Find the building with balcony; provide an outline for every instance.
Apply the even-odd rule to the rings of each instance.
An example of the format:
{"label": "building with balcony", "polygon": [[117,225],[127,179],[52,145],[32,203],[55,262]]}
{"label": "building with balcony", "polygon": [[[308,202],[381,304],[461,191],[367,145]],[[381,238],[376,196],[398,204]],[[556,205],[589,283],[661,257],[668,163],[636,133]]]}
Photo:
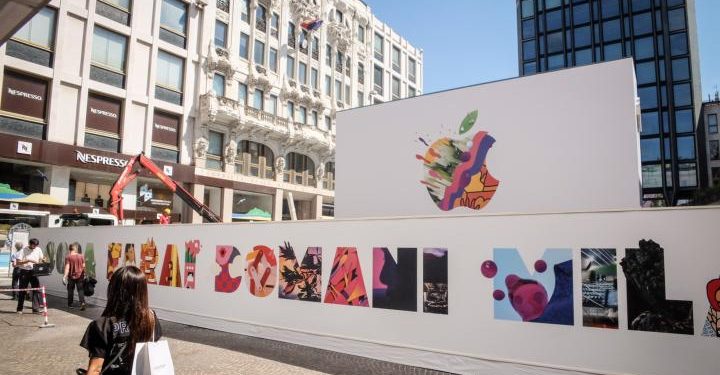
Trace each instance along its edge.
{"label": "building with balcony", "polygon": [[[335,113],[340,110],[422,94],[422,52],[377,19],[366,4],[358,0],[90,0],[54,0],[0,48],[0,144],[1,183],[24,193],[44,192],[63,202],[64,207],[21,207],[55,214],[75,210],[83,212],[107,207],[108,193],[120,170],[132,156],[142,151],[226,221],[312,219],[333,216],[334,186]],[[122,192],[128,222],[154,222],[160,210],[171,206],[175,221],[196,222],[203,220],[156,180],[143,175]],[[304,23],[322,20],[320,28],[303,27]]]}
{"label": "building with balcony", "polygon": [[705,152],[700,155],[707,167],[704,171],[707,175],[710,186],[720,185],[720,134],[718,131],[718,120],[720,117],[720,95],[717,91],[713,97],[709,97],[707,101],[703,103],[702,108],[701,125],[698,129],[698,138],[704,140]]}
{"label": "building with balcony", "polygon": [[637,88],[642,112],[641,152],[643,199],[646,206],[689,204],[698,188],[708,184],[697,150],[701,144],[696,133],[700,117],[701,99],[698,45],[694,0],[517,0],[519,67],[521,76],[628,57],[635,59]]}

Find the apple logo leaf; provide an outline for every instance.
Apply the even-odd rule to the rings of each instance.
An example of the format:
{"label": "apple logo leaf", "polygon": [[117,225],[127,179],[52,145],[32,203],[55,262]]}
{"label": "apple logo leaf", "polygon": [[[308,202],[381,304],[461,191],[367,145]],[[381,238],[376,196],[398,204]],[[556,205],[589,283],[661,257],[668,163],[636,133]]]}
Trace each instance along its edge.
{"label": "apple logo leaf", "polygon": [[463,134],[470,130],[474,125],[477,119],[478,115],[478,109],[467,114],[466,116],[461,123],[459,129],[459,134]]}

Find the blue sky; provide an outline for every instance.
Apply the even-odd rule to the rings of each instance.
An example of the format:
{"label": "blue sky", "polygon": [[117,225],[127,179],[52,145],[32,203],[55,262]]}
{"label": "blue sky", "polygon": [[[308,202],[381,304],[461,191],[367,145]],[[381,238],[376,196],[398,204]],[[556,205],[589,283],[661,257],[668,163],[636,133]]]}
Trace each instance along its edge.
{"label": "blue sky", "polygon": [[[517,76],[517,41],[515,0],[454,0],[443,2],[424,0],[365,0],[377,17],[401,34],[412,44],[424,49],[424,92],[429,93],[442,90]],[[720,87],[720,0],[696,0],[703,99]]]}

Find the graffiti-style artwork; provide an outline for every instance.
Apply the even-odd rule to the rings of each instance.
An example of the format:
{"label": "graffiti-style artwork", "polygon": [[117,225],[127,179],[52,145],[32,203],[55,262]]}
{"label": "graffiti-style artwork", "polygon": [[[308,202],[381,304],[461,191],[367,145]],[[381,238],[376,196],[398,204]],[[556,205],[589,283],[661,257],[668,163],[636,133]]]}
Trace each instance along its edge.
{"label": "graffiti-style artwork", "polygon": [[141,244],[141,255],[140,268],[145,275],[148,284],[157,284],[155,270],[157,266],[159,256],[157,248],[153,238],[151,238],[146,242]]}
{"label": "graffiti-style artwork", "polygon": [[236,247],[224,245],[220,245],[216,247],[216,262],[220,269],[220,273],[215,276],[215,292],[231,293],[236,291],[240,285],[242,276],[232,277],[230,271],[230,267],[238,256],[242,255]]}
{"label": "graffiti-style artwork", "polygon": [[581,265],[583,320],[583,325],[589,327],[618,329],[618,299],[616,249],[581,249]]}
{"label": "graffiti-style artwork", "polygon": [[67,243],[63,242],[58,242],[55,252],[55,262],[58,266],[56,270],[58,274],[64,274],[64,267],[65,257],[68,253],[68,247]]}
{"label": "graffiti-style artwork", "polygon": [[620,263],[626,278],[627,286],[628,328],[632,330],[693,335],[693,310],[692,301],[679,301],[666,299],[664,256],[664,249],[652,240],[640,240],[638,249],[626,249],[626,255]]}
{"label": "graffiti-style artwork", "polygon": [[97,279],[96,274],[96,265],[94,251],[94,247],[93,243],[87,243],[84,251],[85,265],[85,273],[89,278]]}
{"label": "graffiti-style artwork", "polygon": [[[570,249],[547,249],[541,258],[536,260],[533,265],[534,272],[529,271],[517,249],[512,248],[508,249],[496,248],[493,253],[493,260],[486,260],[481,266],[481,272],[485,277],[493,279],[494,315],[495,319],[567,325],[574,325],[573,298],[573,288],[572,283],[573,277],[572,254]],[[546,272],[551,268],[553,272]]]}
{"label": "graffiti-style artwork", "polygon": [[201,248],[200,241],[198,240],[185,241],[185,269],[184,275],[185,283],[184,287],[188,289],[195,289],[196,269],[196,260]]}
{"label": "graffiti-style artwork", "polygon": [[[56,260],[56,250],[54,242],[50,241],[46,244],[45,249],[45,256],[50,264],[50,269],[51,273],[54,268],[55,268]],[[58,264],[58,268],[60,268],[64,267],[63,264]]]}
{"label": "graffiti-style artwork", "polygon": [[275,287],[277,278],[277,261],[272,249],[263,245],[257,245],[246,255],[246,274],[248,279],[247,283],[251,294],[258,297],[265,297],[269,295]]}
{"label": "graffiti-style artwork", "polygon": [[425,248],[423,251],[423,312],[427,313],[448,314],[448,253],[447,249],[439,248]]}
{"label": "graffiti-style artwork", "polygon": [[461,137],[457,139],[446,137],[440,139],[429,145],[422,137],[418,138],[423,144],[429,147],[424,155],[416,155],[417,159],[423,162],[426,173],[424,177],[420,182],[425,185],[434,203],[443,211],[448,211],[458,207],[465,207],[475,210],[479,210],[486,206],[495,193],[499,185],[499,181],[490,174],[486,164],[486,156],[496,140],[486,132],[480,131],[464,135],[473,127],[478,116],[477,110],[468,114],[460,124],[459,133]]}
{"label": "graffiti-style artwork", "polygon": [[181,272],[178,249],[176,245],[172,244],[167,244],[160,277],[159,285],[174,287],[182,287]]}
{"label": "graffiti-style artwork", "polygon": [[417,311],[417,248],[397,248],[397,263],[388,248],[382,247],[374,247],[373,252],[373,308],[380,308],[410,311]]}
{"label": "graffiti-style artwork", "polygon": [[369,303],[357,252],[356,248],[352,247],[339,247],[336,251],[328,287],[324,299],[324,303],[369,307]]}
{"label": "graffiti-style artwork", "polygon": [[710,306],[704,326],[702,335],[712,337],[720,337],[720,276],[716,279],[711,280],[707,283],[706,290],[707,296]]}
{"label": "graffiti-style artwork", "polygon": [[107,280],[111,280],[110,279],[115,270],[119,267],[119,263],[122,252],[122,244],[113,242],[108,244],[107,257]]}
{"label": "graffiti-style artwork", "polygon": [[136,257],[134,244],[130,243],[126,244],[125,248],[124,259],[124,265],[127,266],[135,266],[136,264]]}
{"label": "graffiti-style artwork", "polygon": [[280,268],[280,286],[278,290],[278,298],[297,300],[316,302],[321,302],[322,254],[322,248],[318,247],[308,247],[301,264],[299,265],[294,251],[289,242],[285,242],[280,248],[280,256],[279,260]]}

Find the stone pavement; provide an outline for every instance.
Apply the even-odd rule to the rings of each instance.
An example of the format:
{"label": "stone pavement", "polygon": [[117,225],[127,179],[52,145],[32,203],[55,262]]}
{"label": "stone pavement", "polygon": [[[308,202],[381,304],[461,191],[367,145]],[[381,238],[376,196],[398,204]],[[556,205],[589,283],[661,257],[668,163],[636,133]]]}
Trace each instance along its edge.
{"label": "stone pavement", "polygon": [[[164,336],[168,340],[177,374],[376,374],[445,374],[440,372],[275,341],[199,328],[161,320]],[[48,296],[49,321],[56,326],[52,328],[38,328],[43,322],[42,315],[31,314],[30,304],[26,301],[25,314],[19,315],[15,314],[16,301],[11,300],[8,293],[0,295],[0,372],[5,375],[26,374],[74,374],[75,368],[87,366],[87,352],[78,345],[88,323],[103,312],[101,307],[91,306],[85,311],[66,309],[66,299]],[[3,288],[9,283],[0,282]]]}

